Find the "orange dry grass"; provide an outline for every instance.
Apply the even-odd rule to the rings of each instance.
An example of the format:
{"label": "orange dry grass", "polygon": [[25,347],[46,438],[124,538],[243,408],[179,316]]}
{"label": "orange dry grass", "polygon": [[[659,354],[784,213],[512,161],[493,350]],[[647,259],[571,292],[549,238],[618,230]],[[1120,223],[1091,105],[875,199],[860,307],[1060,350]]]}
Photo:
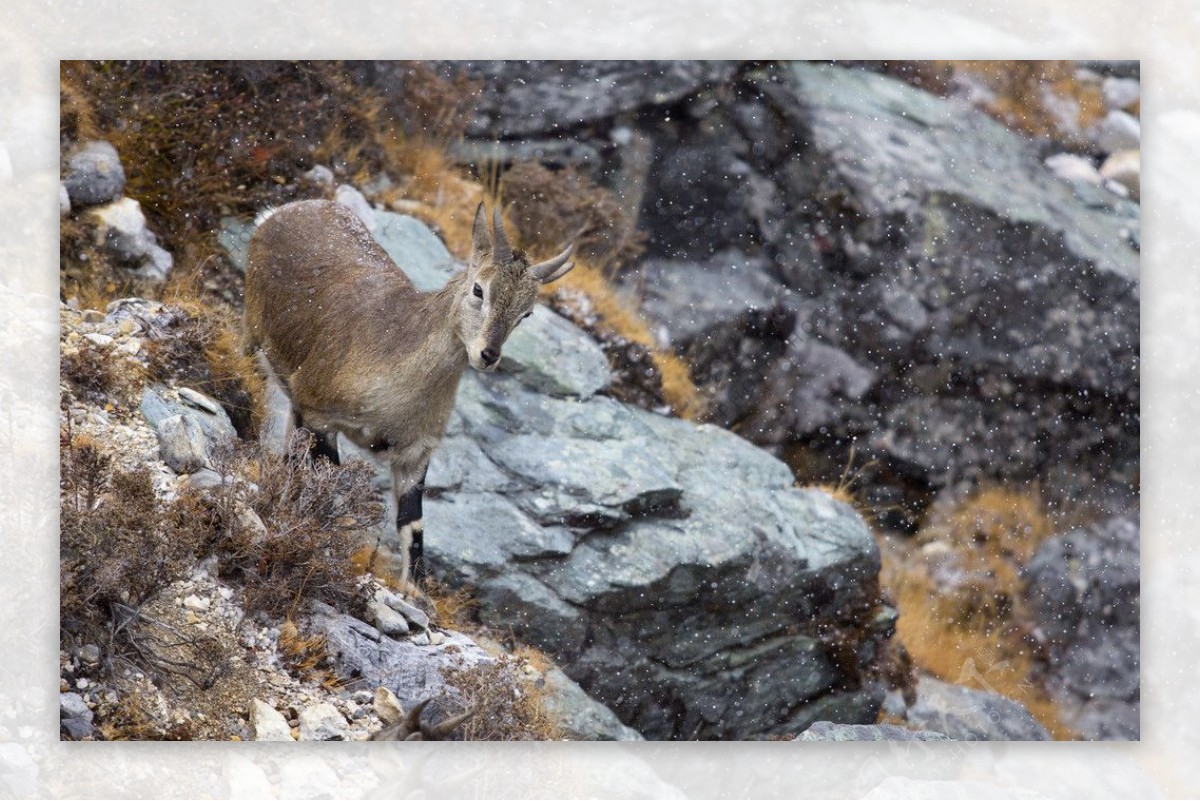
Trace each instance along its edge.
{"label": "orange dry grass", "polygon": [[948,511],[934,517],[915,537],[920,549],[910,552],[898,543],[884,540],[881,582],[895,600],[900,613],[896,634],[919,668],[943,680],[1004,695],[1023,704],[1058,739],[1072,739],[1074,735],[1062,721],[1056,707],[1035,679],[1038,655],[1025,635],[1031,624],[1022,603],[1021,568],[1028,562],[1039,544],[1056,531],[1038,494],[995,487],[984,489]]}
{"label": "orange dry grass", "polygon": [[577,290],[588,297],[595,312],[604,326],[626,339],[646,347],[662,377],[663,397],[676,413],[686,419],[695,419],[703,414],[705,407],[703,396],[693,382],[687,364],[674,353],[657,347],[646,323],[632,306],[620,296],[609,279],[605,270],[584,259],[575,259],[576,267],[553,287],[544,288],[543,293],[548,295],[556,288],[562,286]]}
{"label": "orange dry grass", "polygon": [[1102,118],[1105,112],[1102,94],[1098,85],[1082,82],[1075,76],[1076,68],[1073,62],[1062,60],[998,61],[965,61],[931,61],[935,69],[968,74],[983,82],[997,95],[985,108],[989,114],[1010,126],[1030,136],[1058,139],[1074,139],[1063,134],[1055,112],[1055,106],[1074,105],[1074,121],[1080,130],[1084,130]]}

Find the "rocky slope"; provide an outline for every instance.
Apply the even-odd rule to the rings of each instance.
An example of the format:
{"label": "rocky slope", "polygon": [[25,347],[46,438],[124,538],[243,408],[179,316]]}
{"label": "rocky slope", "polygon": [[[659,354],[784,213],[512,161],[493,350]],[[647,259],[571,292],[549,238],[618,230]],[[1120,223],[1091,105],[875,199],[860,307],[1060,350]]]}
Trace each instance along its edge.
{"label": "rocky slope", "polygon": [[[1110,183],[1043,165],[1038,147],[961,101],[940,99],[881,74],[826,64],[719,65],[698,62],[649,76],[637,61],[606,64],[602,75],[562,64],[474,62],[444,67],[482,80],[482,98],[471,131],[503,132],[490,157],[553,151],[555,141],[579,143],[562,161],[586,170],[621,194],[650,235],[648,255],[627,279],[644,297],[643,308],[715,393],[714,418],[757,443],[805,457],[796,462],[826,476],[844,466],[852,440],[860,457],[877,460],[866,491],[876,506],[908,505],[893,522],[911,522],[934,491],[979,480],[1041,481],[1048,490],[1117,513],[1132,502],[1138,464],[1139,207]],[[576,111],[581,100],[627,84],[661,91],[627,92],[585,114]],[[1112,86],[1113,115],[1126,116],[1130,87]],[[1094,148],[1105,154],[1116,148],[1096,131]]]}

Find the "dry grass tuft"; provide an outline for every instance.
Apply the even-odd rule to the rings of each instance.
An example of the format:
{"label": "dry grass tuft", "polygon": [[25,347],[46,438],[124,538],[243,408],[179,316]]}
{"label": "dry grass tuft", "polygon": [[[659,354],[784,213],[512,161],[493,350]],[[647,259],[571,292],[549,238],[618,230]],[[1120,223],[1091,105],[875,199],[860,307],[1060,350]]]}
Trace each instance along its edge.
{"label": "dry grass tuft", "polygon": [[917,667],[943,680],[1004,695],[1025,705],[1058,739],[1070,739],[1074,736],[1037,680],[1041,653],[1029,634],[1033,625],[1022,603],[1021,570],[1041,542],[1053,535],[1056,530],[1037,491],[1018,492],[993,486],[981,490],[953,508],[934,514],[915,538],[915,550],[890,539],[881,542],[884,557],[881,581],[900,609],[896,633]]}
{"label": "dry grass tuft", "polygon": [[287,455],[270,454],[252,446],[223,458],[219,469],[227,473],[254,474],[257,489],[243,501],[239,485],[230,481],[204,498],[221,526],[216,546],[222,575],[237,576],[245,588],[245,608],[291,619],[306,599],[318,599],[341,609],[353,609],[360,601],[352,558],[363,542],[363,531],[378,521],[383,507],[372,485],[373,469],[360,461],[338,466],[309,456],[313,435],[299,429],[293,434]]}
{"label": "dry grass tuft", "polygon": [[474,665],[469,668],[447,671],[445,677],[448,685],[458,690],[463,704],[475,712],[461,727],[462,739],[489,741],[545,741],[562,739],[563,733],[556,720],[547,710],[545,704],[547,693],[543,679],[530,679],[524,671],[521,660],[508,656],[499,656],[495,662]]}

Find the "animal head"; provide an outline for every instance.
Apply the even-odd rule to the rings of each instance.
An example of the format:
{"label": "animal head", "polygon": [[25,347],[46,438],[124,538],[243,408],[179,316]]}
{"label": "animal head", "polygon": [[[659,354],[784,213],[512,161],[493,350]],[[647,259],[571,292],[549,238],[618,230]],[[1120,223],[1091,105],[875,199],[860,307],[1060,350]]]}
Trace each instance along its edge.
{"label": "animal head", "polygon": [[539,286],[561,278],[575,266],[569,259],[573,249],[571,244],[558,255],[537,264],[529,264],[525,254],[512,248],[505,233],[498,207],[494,211],[492,225],[489,233],[484,204],[480,203],[474,220],[472,253],[469,261],[464,294],[460,302],[459,336],[466,348],[469,362],[476,370],[491,371],[498,365],[503,345],[518,323],[532,313]]}

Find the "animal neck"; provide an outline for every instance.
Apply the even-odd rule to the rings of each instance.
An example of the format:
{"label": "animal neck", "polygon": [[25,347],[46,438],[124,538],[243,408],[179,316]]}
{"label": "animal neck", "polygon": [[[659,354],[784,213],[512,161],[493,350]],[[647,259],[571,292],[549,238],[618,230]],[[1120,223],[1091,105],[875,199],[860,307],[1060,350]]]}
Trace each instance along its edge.
{"label": "animal neck", "polygon": [[419,311],[410,317],[413,326],[412,337],[420,343],[409,351],[421,362],[417,366],[421,374],[433,381],[452,381],[455,386],[461,374],[468,364],[466,349],[459,336],[460,299],[465,278],[462,274],[454,276],[440,291],[422,293],[418,307]]}

